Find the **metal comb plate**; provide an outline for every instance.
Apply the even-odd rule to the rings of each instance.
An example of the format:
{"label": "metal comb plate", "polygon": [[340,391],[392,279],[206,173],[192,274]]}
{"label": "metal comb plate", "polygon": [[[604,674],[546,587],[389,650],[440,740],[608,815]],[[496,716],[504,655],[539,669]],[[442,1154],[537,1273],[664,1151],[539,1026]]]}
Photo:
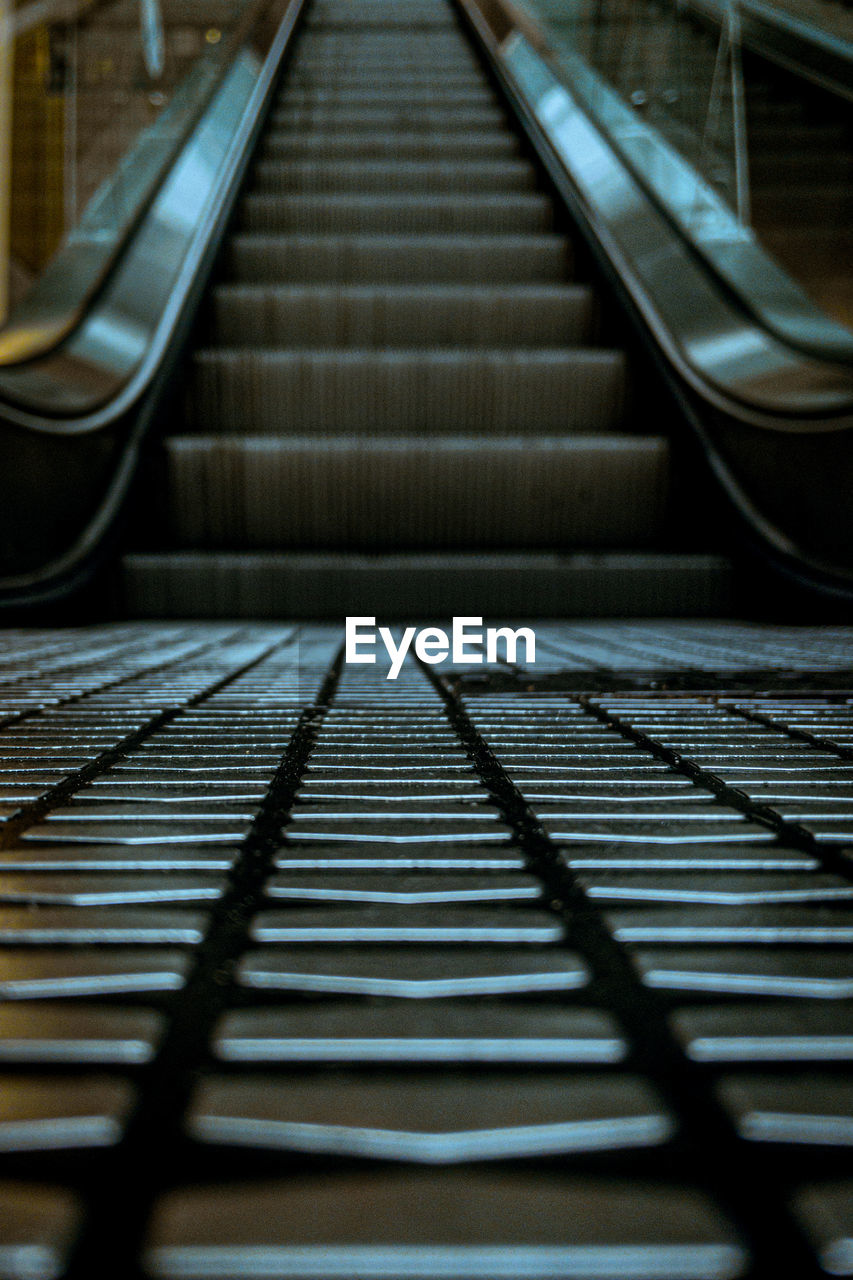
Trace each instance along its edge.
{"label": "metal comb plate", "polygon": [[492,1171],[407,1169],[337,1173],[327,1178],[302,1174],[301,1179],[174,1191],[157,1205],[145,1257],[148,1272],[159,1280],[285,1280],[344,1280],[385,1280],[390,1276],[416,1277],[420,1280],[554,1280],[624,1280],[629,1275],[657,1280],[731,1280],[743,1274],[748,1261],[733,1229],[705,1197],[692,1192],[642,1184],[572,1179],[560,1174]]}
{"label": "metal comb plate", "polygon": [[189,1132],[198,1140],[220,1144],[338,1156],[439,1164],[651,1146],[665,1141],[673,1131],[673,1123],[642,1081],[631,1077],[558,1076],[543,1074],[496,1077],[418,1074],[405,1076],[327,1077],[309,1082],[253,1076],[249,1079],[216,1078],[202,1082],[195,1096],[188,1120]]}
{"label": "metal comb plate", "polygon": [[515,1005],[480,1007],[475,1027],[467,1005],[392,1002],[387,1005],[319,1005],[315,1007],[266,1008],[230,1013],[221,1020],[214,1037],[216,1055],[225,1061],[272,1062],[405,1062],[608,1063],[622,1061],[628,1049],[609,1015],[598,1010],[532,1007]]}
{"label": "metal comb plate", "polygon": [[590,973],[581,958],[562,949],[514,950],[510,947],[493,950],[421,949],[413,947],[402,950],[364,946],[356,949],[281,949],[250,952],[239,964],[238,980],[245,986],[263,990],[287,990],[329,994],[363,995],[409,999],[434,999],[465,996],[532,994],[541,992],[576,989],[587,984]]}

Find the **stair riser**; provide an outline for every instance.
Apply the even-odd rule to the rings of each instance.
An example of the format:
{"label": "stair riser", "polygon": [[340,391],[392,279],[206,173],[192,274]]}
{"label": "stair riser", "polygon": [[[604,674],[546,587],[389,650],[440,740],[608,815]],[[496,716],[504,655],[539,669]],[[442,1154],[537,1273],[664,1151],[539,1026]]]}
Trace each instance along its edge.
{"label": "stair riser", "polygon": [[607,432],[617,430],[622,422],[625,376],[624,359],[620,353],[580,350],[564,353],[534,353],[503,358],[497,353],[376,354],[367,352],[332,354],[237,351],[202,353],[194,361],[188,420],[204,433],[252,435],[305,433],[383,435],[482,433],[483,437],[506,434],[524,435]]}
{"label": "stair riser", "polygon": [[310,48],[304,44],[293,68],[301,73],[318,71],[324,73],[337,69],[348,72],[357,72],[372,68],[380,72],[385,69],[404,70],[434,74],[438,63],[452,71],[483,75],[482,68],[475,57],[459,53],[451,43],[430,40],[424,48],[415,52],[403,42],[384,40],[365,41],[344,46],[326,41],[314,42]]}
{"label": "stair riser", "polygon": [[345,31],[351,29],[355,31],[373,28],[378,31],[410,28],[420,28],[427,33],[455,28],[455,24],[451,15],[436,15],[425,9],[419,14],[410,15],[406,7],[397,12],[390,10],[379,13],[359,12],[357,16],[344,13],[327,14],[316,12],[307,16],[305,22],[305,30],[316,31],[327,29]]}
{"label": "stair riser", "polygon": [[502,126],[505,122],[505,114],[498,108],[480,108],[467,111],[407,108],[402,106],[397,109],[366,109],[360,110],[344,107],[290,108],[277,110],[270,119],[274,127],[297,130],[345,131],[354,135],[381,129],[400,129],[410,132],[440,133],[461,132]]}
{"label": "stair riser", "polygon": [[446,164],[437,162],[381,163],[372,162],[325,164],[288,163],[277,161],[260,161],[254,169],[253,186],[254,191],[272,194],[335,192],[358,194],[394,193],[456,193],[532,191],[536,186],[536,174],[528,163],[520,160]]}
{"label": "stair riser", "polygon": [[520,237],[412,237],[411,243],[400,243],[381,237],[346,238],[320,237],[234,237],[225,255],[225,268],[230,277],[246,283],[361,283],[370,284],[439,283],[554,283],[569,279],[570,267],[568,247],[560,237],[544,235]]}
{"label": "stair riser", "polygon": [[589,341],[592,329],[592,296],[586,289],[553,290],[551,295],[531,291],[507,290],[367,290],[313,289],[245,289],[238,286],[218,289],[212,297],[212,323],[214,340],[230,346],[339,347],[444,347],[559,346]]}
{"label": "stair riser", "polygon": [[730,567],[720,558],[607,554],[558,557],[543,555],[346,556],[326,554],[232,555],[130,556],[125,562],[125,597],[129,611],[136,616],[175,618],[341,618],[352,615],[417,619],[473,615],[487,618],[582,617],[725,616],[732,608]]}
{"label": "stair riser", "polygon": [[443,110],[489,107],[494,109],[498,106],[494,92],[487,87],[464,90],[443,88],[437,91],[409,86],[404,96],[384,88],[374,87],[363,92],[357,89],[332,88],[327,85],[320,88],[289,92],[278,97],[275,110],[312,108],[316,106],[327,107],[346,107],[350,109],[366,108],[392,110],[399,107],[402,97],[409,109],[422,105],[427,109],[433,108]]}
{"label": "stair riser", "polygon": [[261,233],[342,233],[395,234],[420,233],[442,234],[459,233],[524,233],[550,230],[553,220],[553,206],[546,197],[496,197],[489,199],[470,197],[437,199],[421,198],[305,197],[280,198],[249,195],[240,204],[237,226],[242,230]]}
{"label": "stair riser", "polygon": [[387,64],[393,60],[393,65],[434,70],[438,57],[450,67],[483,72],[481,64],[473,53],[460,46],[452,39],[440,35],[424,36],[415,47],[411,41],[394,35],[375,33],[359,38],[342,39],[337,36],[324,36],[314,35],[302,41],[293,66],[299,69],[335,66],[344,66],[357,69],[367,64]]}
{"label": "stair riser", "polygon": [[433,160],[500,159],[519,155],[519,141],[510,134],[499,133],[486,136],[455,134],[431,137],[387,134],[376,136],[360,136],[343,133],[337,136],[324,134],[301,138],[271,132],[263,143],[259,155],[265,158],[286,160],[290,159],[323,161],[368,159]]}
{"label": "stair riser", "polygon": [[309,52],[305,48],[294,65],[294,71],[300,74],[363,74],[370,71],[380,75],[390,71],[435,76],[437,65],[441,66],[454,73],[482,77],[483,71],[475,58],[458,56],[449,45],[432,44],[417,55],[405,51],[405,46],[381,42],[345,49],[329,47]]}
{"label": "stair riser", "polygon": [[667,451],[663,441],[639,439],[575,447],[568,441],[540,442],[534,447],[486,447],[474,439],[448,448],[409,441],[368,448],[358,443],[326,449],[313,443],[270,441],[269,448],[246,442],[172,442],[168,452],[170,508],[174,535],[181,545],[196,547],[348,547],[365,549],[612,546],[646,544],[659,533],[666,495]]}
{"label": "stair riser", "polygon": [[392,91],[404,98],[409,87],[439,93],[445,90],[472,90],[483,89],[487,86],[481,73],[449,70],[446,75],[436,70],[415,73],[402,70],[339,70],[294,72],[289,82],[294,90],[317,88],[323,89],[348,88],[352,90],[374,90],[378,84],[387,91]]}

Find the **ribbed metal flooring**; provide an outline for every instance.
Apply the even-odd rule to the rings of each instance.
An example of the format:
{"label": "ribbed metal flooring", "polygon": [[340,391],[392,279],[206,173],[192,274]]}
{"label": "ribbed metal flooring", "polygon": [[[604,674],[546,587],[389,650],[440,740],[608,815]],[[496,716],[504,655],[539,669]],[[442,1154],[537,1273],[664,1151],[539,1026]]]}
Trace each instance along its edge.
{"label": "ribbed metal flooring", "polygon": [[[125,580],[128,613],[152,617],[340,617],[339,579],[358,581],[359,612],[407,612],[436,606],[441,614],[460,612],[656,613],[729,609],[729,567],[719,555],[679,554],[669,527],[670,457],[660,418],[632,393],[626,354],[600,333],[600,300],[575,275],[574,248],[556,207],[447,0],[386,5],[366,1],[311,6],[264,131],[210,297],[207,323],[187,368],[185,409],[164,442],[164,541],[127,558]],[[509,599],[500,555],[523,556]]]}
{"label": "ribbed metal flooring", "polygon": [[0,801],[4,814],[0,883],[0,1275],[5,1277],[360,1278],[645,1280],[850,1274],[853,1059],[853,632],[690,622],[616,624],[537,625],[538,662],[527,670],[472,661],[451,671],[407,662],[395,683],[381,665],[341,665],[339,629],[159,624],[0,634]]}

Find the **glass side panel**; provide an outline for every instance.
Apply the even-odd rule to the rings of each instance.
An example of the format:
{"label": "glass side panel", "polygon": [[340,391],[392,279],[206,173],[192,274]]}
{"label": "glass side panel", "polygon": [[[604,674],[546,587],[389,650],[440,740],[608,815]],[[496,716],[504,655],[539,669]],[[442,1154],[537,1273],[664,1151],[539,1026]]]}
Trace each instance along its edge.
{"label": "glass side panel", "polygon": [[749,219],[748,192],[739,151],[743,112],[739,25],[734,5],[722,30],[704,26],[671,0],[526,0],[527,12],[545,22],[555,50],[578,54],[634,112],[638,123],[649,125],[662,134],[746,223]]}
{"label": "glass side panel", "polygon": [[[676,212],[680,224],[706,247],[753,237],[818,306],[836,320],[853,327],[853,103],[810,80],[808,72],[782,66],[742,45],[742,24],[752,20],[737,0],[721,0],[708,18],[677,0],[512,0],[549,47],[553,69],[647,184]],[[809,25],[809,40],[828,35],[853,58],[853,18],[845,22],[842,8],[815,0],[785,0],[781,12]]]}
{"label": "glass side panel", "polygon": [[75,229],[89,241],[113,237],[136,212],[143,183],[186,129],[188,109],[217,80],[226,40],[248,7],[247,0],[29,0],[0,0],[0,324],[27,294]]}

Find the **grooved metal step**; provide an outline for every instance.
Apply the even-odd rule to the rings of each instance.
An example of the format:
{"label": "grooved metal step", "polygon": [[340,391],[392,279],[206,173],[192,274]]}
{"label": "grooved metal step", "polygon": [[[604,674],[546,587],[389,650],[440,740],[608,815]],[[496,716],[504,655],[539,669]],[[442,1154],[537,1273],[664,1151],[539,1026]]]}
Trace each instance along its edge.
{"label": "grooved metal step", "polygon": [[[277,99],[281,109],[300,109],[318,107],[345,107],[349,109],[364,107],[387,110],[399,108],[402,94],[376,85],[362,90],[327,84],[313,88],[293,88]],[[444,110],[456,108],[465,112],[470,106],[477,110],[487,107],[496,108],[498,101],[493,90],[486,85],[468,89],[449,88],[445,85],[435,89],[428,89],[407,85],[405,95],[405,103],[410,109],[416,105]]]}
{"label": "grooved metal step", "polygon": [[454,16],[449,9],[436,9],[435,4],[412,5],[410,0],[401,4],[398,0],[388,4],[346,5],[327,6],[320,0],[317,6],[308,12],[305,25],[310,29],[328,30],[329,28],[365,30],[375,27],[384,30],[400,27],[417,36],[423,31],[429,32],[433,29],[455,28]]}
{"label": "grooved metal step", "polygon": [[533,191],[537,188],[535,172],[527,160],[491,160],[459,162],[436,160],[409,160],[398,161],[339,161],[333,164],[303,161],[287,163],[275,160],[259,160],[253,168],[253,182],[256,189],[273,192],[329,192],[375,193],[406,192],[456,193]]}
{"label": "grooved metal step", "polygon": [[529,234],[431,235],[381,235],[239,234],[232,237],[225,258],[226,272],[244,282],[349,283],[479,283],[486,284],[556,282],[566,279],[571,269],[570,247],[562,236],[542,232]]}
{"label": "grooved metal step", "polygon": [[306,347],[416,348],[421,346],[482,348],[580,345],[591,339],[594,304],[591,289],[580,285],[461,286],[457,285],[346,286],[264,285],[232,284],[219,286],[212,292],[210,322],[213,338],[223,346]]}
{"label": "grooved metal step", "polygon": [[239,227],[247,232],[316,234],[349,233],[394,236],[405,234],[505,233],[518,234],[549,231],[553,223],[553,206],[545,196],[533,192],[513,195],[422,195],[418,196],[354,195],[276,196],[249,194],[240,202]]}
{"label": "grooved metal step", "polygon": [[348,615],[423,619],[448,616],[527,617],[530,599],[535,599],[547,616],[720,616],[730,611],[732,599],[732,577],[730,564],[720,556],[629,552],[604,552],[577,554],[485,552],[473,553],[362,554],[337,552],[184,552],[134,554],[126,558],[123,591],[126,605],[132,616],[158,618],[337,618]]}
{"label": "grooved metal step", "polygon": [[462,115],[454,106],[419,107],[402,102],[394,106],[374,107],[339,105],[293,105],[276,109],[270,117],[273,127],[306,129],[315,126],[326,132],[333,127],[355,134],[376,129],[399,128],[411,133],[420,131],[435,132],[465,131],[506,124],[506,113],[498,106],[469,107]]}
{"label": "grooved metal step", "polygon": [[[461,71],[449,70],[446,75],[438,70],[419,72],[389,69],[382,76],[383,87],[392,92],[405,93],[409,87],[439,94],[445,89],[449,91],[475,89],[483,82],[476,71]],[[372,88],[376,82],[376,75],[359,69],[349,71],[345,69],[335,69],[333,82],[337,88],[355,90]],[[323,88],[330,79],[328,73],[310,72],[292,73],[292,82],[295,89]]]}
{"label": "grooved metal step", "polygon": [[485,445],[495,435],[517,434],[529,437],[532,445],[537,436],[614,431],[621,425],[625,384],[625,357],[619,352],[588,349],[509,351],[422,350],[417,352],[349,349],[335,351],[233,350],[215,348],[195,354],[187,422],[205,432],[241,434],[339,433],[351,440],[390,433],[408,439],[416,432],[443,436],[463,432],[480,435]]}
{"label": "grooved metal step", "polygon": [[299,437],[251,439],[172,437],[167,445],[172,532],[179,545],[197,547],[348,547],[389,550],[400,548],[610,546],[647,544],[659,531],[666,494],[667,452],[666,441],[641,437],[501,439],[467,438],[350,440],[336,436],[321,441]]}
{"label": "grooved metal step", "polygon": [[336,135],[325,132],[315,132],[308,137],[278,129],[266,135],[261,147],[261,155],[279,159],[344,160],[398,158],[402,161],[424,159],[462,160],[473,158],[479,161],[491,158],[513,157],[519,150],[519,140],[510,132],[501,130],[466,134],[458,132],[443,134],[410,133],[403,131]]}
{"label": "grooved metal step", "polygon": [[[476,56],[439,0],[422,7],[443,15],[441,27],[414,27],[395,10],[355,0],[334,10],[342,22],[309,19],[285,74],[221,259],[221,279],[211,295],[201,345],[191,358],[183,410],[164,449],[162,509],[173,546],[229,552],[227,596],[237,611],[251,607],[234,586],[235,576],[260,564],[237,553],[327,550],[334,566],[350,565],[357,551],[382,552],[388,573],[380,588],[375,562],[363,584],[385,601],[391,584],[401,600],[411,600],[410,584],[438,583],[435,573],[420,574],[411,557],[391,571],[386,557],[402,550],[455,553],[441,611],[466,588],[485,601],[522,600],[525,587],[559,613],[574,610],[572,591],[593,610],[678,609],[677,583],[705,601],[726,599],[728,570],[690,559],[667,580],[663,561],[643,559],[626,574],[610,563],[599,583],[589,561],[525,564],[516,589],[489,551],[619,548],[635,554],[663,541],[669,484],[669,448],[653,431],[631,436],[633,414],[624,352],[590,347],[598,309],[589,287],[568,284],[574,270],[573,245],[559,227],[554,207]],[[322,570],[310,609],[323,614],[342,599],[338,570]],[[192,562],[193,593],[202,577],[223,562],[203,556]],[[289,608],[278,588],[265,606],[253,587],[251,608]],[[148,560],[145,576],[171,573],[174,560]],[[469,571],[476,548],[488,582],[477,584]]]}

